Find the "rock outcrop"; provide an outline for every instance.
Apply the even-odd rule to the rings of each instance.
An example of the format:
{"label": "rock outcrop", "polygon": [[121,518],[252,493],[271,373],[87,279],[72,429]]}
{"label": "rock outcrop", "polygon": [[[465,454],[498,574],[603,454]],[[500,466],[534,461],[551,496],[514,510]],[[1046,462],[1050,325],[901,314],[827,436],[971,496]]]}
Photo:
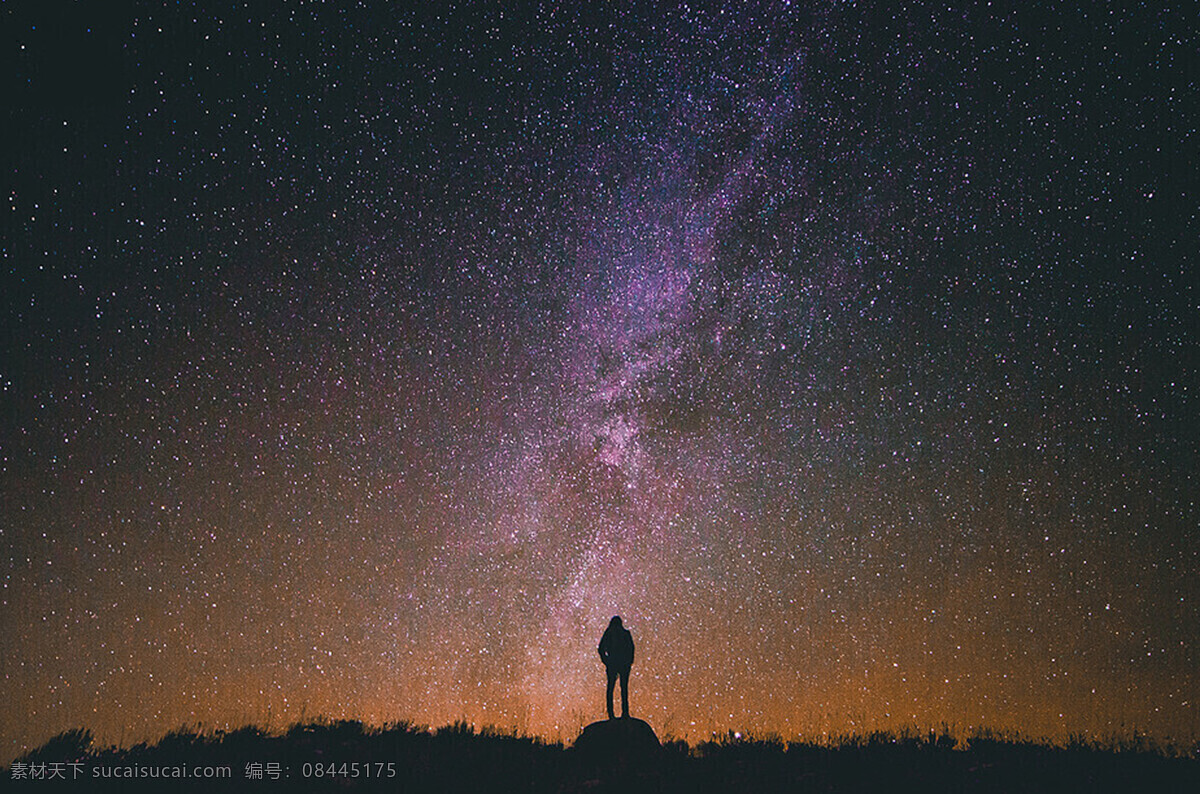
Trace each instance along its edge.
{"label": "rock outcrop", "polygon": [[653,760],[659,753],[661,745],[654,731],[647,722],[635,718],[620,718],[595,722],[585,727],[572,746],[582,760],[602,765],[626,765],[630,763],[640,763]]}

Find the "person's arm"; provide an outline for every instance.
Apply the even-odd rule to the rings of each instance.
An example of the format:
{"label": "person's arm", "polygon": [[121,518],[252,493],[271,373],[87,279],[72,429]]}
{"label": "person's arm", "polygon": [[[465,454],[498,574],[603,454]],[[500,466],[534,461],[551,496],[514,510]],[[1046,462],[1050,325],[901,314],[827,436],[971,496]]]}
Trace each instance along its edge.
{"label": "person's arm", "polygon": [[630,633],[630,663],[632,664],[634,660],[635,652],[635,645],[632,638],[632,636]]}

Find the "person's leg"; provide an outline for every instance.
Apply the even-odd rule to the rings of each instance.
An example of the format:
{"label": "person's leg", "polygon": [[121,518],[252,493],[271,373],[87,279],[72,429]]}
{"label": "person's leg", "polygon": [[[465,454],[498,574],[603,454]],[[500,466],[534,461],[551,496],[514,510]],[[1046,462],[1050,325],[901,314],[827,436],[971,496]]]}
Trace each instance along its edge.
{"label": "person's leg", "polygon": [[629,713],[628,696],[628,684],[630,672],[630,668],[625,668],[620,673],[621,692],[622,704],[622,717],[628,717]]}
{"label": "person's leg", "polygon": [[614,668],[606,667],[607,677],[607,687],[606,691],[607,711],[609,719],[614,719],[614,706],[613,702],[614,686],[618,676],[617,672]]}

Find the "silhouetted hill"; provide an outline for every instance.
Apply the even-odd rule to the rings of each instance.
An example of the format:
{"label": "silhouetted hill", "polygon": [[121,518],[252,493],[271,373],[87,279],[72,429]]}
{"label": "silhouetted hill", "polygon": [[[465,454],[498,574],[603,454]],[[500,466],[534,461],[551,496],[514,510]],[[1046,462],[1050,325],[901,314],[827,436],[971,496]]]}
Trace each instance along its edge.
{"label": "silhouetted hill", "polygon": [[[433,730],[402,723],[372,729],[352,720],[295,725],[284,734],[270,734],[250,726],[231,732],[200,733],[179,729],[155,743],[125,748],[97,748],[85,729],[61,734],[4,769],[2,785],[10,791],[157,791],[260,792],[281,791],[522,792],[643,791],[666,792],[818,792],[884,790],[891,792],[1175,792],[1200,792],[1200,761],[1195,757],[1173,757],[1140,741],[1103,747],[1082,742],[1056,747],[991,735],[976,735],[963,750],[948,735],[878,734],[821,744],[749,739],[734,733],[692,746],[680,741],[667,741],[653,752],[605,760],[611,745],[639,732],[641,720],[593,730],[604,735],[590,747],[581,735],[578,749],[490,729],[477,731],[461,723]],[[203,777],[207,770],[220,770],[217,779]]]}

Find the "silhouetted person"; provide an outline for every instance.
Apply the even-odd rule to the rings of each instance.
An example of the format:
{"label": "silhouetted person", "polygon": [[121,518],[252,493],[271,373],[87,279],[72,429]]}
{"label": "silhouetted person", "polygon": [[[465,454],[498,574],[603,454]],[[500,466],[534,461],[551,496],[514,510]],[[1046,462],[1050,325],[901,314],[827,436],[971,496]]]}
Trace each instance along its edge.
{"label": "silhouetted person", "polygon": [[614,719],[613,694],[615,684],[619,676],[621,684],[622,718],[628,717],[628,682],[630,671],[634,658],[634,645],[631,634],[622,624],[620,616],[613,616],[598,646],[598,652],[606,667],[607,677],[607,710],[609,719]]}

